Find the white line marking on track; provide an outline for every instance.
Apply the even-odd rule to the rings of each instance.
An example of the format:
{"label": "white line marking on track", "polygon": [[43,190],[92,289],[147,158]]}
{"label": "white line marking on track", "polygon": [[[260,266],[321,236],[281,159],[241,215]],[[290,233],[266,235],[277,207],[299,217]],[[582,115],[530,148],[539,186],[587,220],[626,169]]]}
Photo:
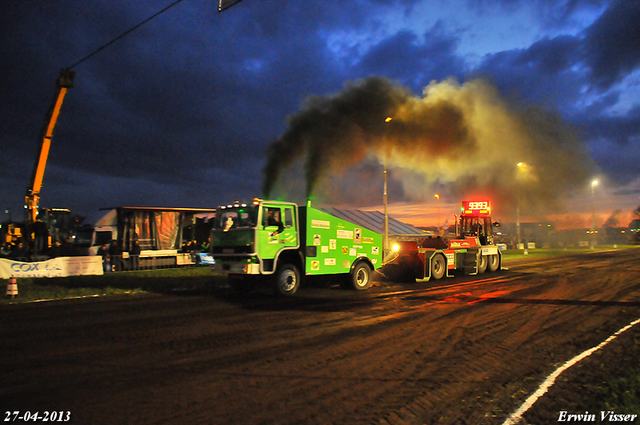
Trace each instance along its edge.
{"label": "white line marking on track", "polygon": [[503,425],[515,425],[522,419],[522,415],[541,397],[542,397],[555,382],[555,381],[561,373],[606,345],[624,332],[630,329],[634,326],[640,323],[640,318],[639,318],[619,330],[597,346],[587,350],[566,362],[552,373],[547,378],[538,388],[520,407],[517,411],[513,413],[510,417],[506,419]]}

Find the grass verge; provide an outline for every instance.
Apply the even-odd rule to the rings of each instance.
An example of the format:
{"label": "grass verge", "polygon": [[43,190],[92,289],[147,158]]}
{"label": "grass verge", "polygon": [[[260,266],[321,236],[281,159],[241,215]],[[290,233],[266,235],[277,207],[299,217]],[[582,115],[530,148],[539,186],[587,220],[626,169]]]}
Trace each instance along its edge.
{"label": "grass verge", "polygon": [[8,279],[0,279],[0,286],[1,293],[0,304],[21,303],[45,300],[52,300],[124,294],[132,295],[151,292],[160,293],[166,293],[181,290],[202,291],[213,285],[222,285],[225,281],[225,277],[212,272],[210,267],[197,267],[195,268],[163,269],[131,272],[113,273],[97,276],[78,276],[50,278],[26,278],[18,279],[18,297],[13,298],[5,297]]}
{"label": "grass verge", "polygon": [[639,248],[640,245],[597,245],[594,249],[588,248],[576,248],[554,249],[543,248],[529,249],[525,255],[524,250],[510,249],[502,251],[502,257],[506,260],[512,259],[533,258],[540,258],[575,254],[611,250],[618,250],[635,248]]}
{"label": "grass verge", "polygon": [[[111,273],[99,276],[75,276],[63,278],[26,278],[18,280],[19,297],[13,298],[5,297],[8,280],[0,278],[0,304],[31,302],[41,300],[51,300],[124,294],[136,294],[152,292],[165,293],[183,290],[200,291],[212,286],[218,286],[226,284],[226,277],[212,272],[209,266],[190,268],[163,269],[115,273]],[[543,249],[530,249],[525,256],[523,250],[509,250],[503,251],[503,260],[513,260],[531,258],[540,258],[590,252],[590,248],[552,249]],[[599,245],[595,250],[638,248],[638,245]]]}
{"label": "grass verge", "polygon": [[[619,336],[616,340],[566,371],[560,376],[553,387],[524,416],[528,424],[544,424],[558,422],[559,413],[563,411],[577,413],[589,412],[596,415],[596,422],[604,422],[640,423],[640,366],[637,359],[640,355],[640,333],[634,329]],[[633,419],[629,416],[624,421],[621,416],[617,416],[618,420],[612,420],[611,414],[602,421],[602,413],[612,412],[616,415],[636,415]]]}

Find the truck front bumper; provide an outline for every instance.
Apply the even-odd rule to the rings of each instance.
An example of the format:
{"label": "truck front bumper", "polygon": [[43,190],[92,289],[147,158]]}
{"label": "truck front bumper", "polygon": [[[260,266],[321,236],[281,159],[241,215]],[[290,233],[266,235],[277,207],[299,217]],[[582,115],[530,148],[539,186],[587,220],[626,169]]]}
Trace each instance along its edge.
{"label": "truck front bumper", "polygon": [[234,263],[230,263],[228,273],[240,274],[255,275],[260,274],[260,265],[258,264]]}
{"label": "truck front bumper", "polygon": [[217,257],[214,270],[217,272],[227,272],[232,274],[255,275],[260,275],[260,264],[255,262],[247,262],[247,260],[241,261],[231,261],[218,258]]}

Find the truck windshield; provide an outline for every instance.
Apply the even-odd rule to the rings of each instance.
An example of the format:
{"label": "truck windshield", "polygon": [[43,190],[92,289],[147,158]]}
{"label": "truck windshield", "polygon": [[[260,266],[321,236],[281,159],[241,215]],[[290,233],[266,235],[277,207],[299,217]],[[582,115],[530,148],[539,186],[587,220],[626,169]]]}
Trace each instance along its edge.
{"label": "truck windshield", "polygon": [[490,217],[461,217],[461,227],[462,235],[467,236],[484,236],[491,235],[492,233],[491,221]]}
{"label": "truck windshield", "polygon": [[83,247],[87,247],[91,246],[92,242],[93,234],[93,228],[81,228],[76,232],[76,236],[73,241],[74,245]]}
{"label": "truck windshield", "polygon": [[258,211],[256,207],[244,207],[242,208],[236,208],[220,210],[216,213],[215,228],[217,230],[227,231],[231,229],[240,228],[251,228],[256,226],[257,220],[257,215]]}

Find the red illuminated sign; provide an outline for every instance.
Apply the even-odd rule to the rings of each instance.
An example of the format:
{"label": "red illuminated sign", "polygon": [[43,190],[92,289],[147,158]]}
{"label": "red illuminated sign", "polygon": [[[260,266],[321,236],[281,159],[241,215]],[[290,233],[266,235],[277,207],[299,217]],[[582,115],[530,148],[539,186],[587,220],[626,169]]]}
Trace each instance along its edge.
{"label": "red illuminated sign", "polygon": [[491,213],[491,205],[489,201],[462,201],[462,213],[465,214],[488,215]]}

